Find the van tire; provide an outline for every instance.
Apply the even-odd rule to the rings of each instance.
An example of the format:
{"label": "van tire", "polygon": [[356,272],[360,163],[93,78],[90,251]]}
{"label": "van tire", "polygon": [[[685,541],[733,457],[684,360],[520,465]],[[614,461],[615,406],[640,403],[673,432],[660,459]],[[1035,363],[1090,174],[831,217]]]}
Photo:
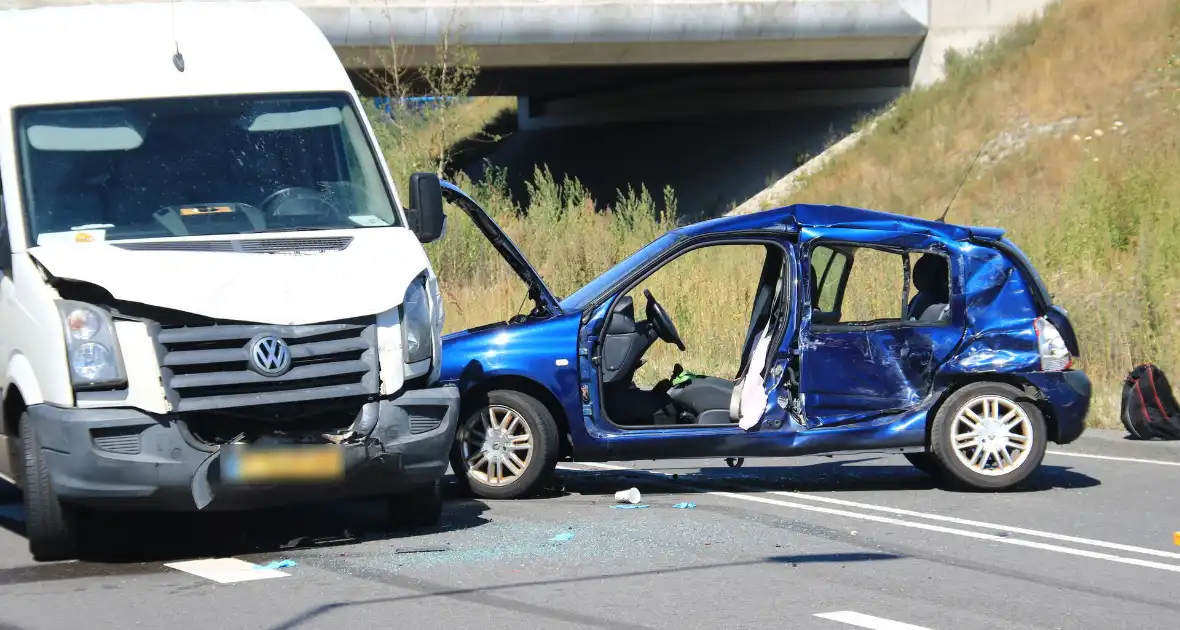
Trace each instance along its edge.
{"label": "van tire", "polygon": [[[451,452],[451,466],[460,490],[465,494],[487,499],[516,499],[530,496],[554,471],[559,455],[559,432],[556,422],[546,406],[535,398],[519,391],[505,389],[492,391],[468,405]],[[513,481],[503,485],[494,485],[482,481],[477,474],[470,473],[463,454],[464,440],[470,428],[479,424],[481,415],[487,415],[491,409],[510,411],[520,417],[520,421],[525,424],[531,439],[532,448],[525,470]]]}
{"label": "van tire", "polygon": [[49,561],[74,559],[79,550],[79,514],[77,508],[61,502],[53,489],[44,455],[34,429],[26,412],[20,418],[20,434],[23,458],[23,497],[26,514],[25,530],[30,552],[36,561]]}
{"label": "van tire", "polygon": [[[1024,391],[1011,385],[995,382],[975,382],[967,385],[951,394],[939,408],[932,426],[930,447],[949,481],[963,489],[986,491],[1006,490],[1022,482],[1038,468],[1044,457],[1048,436],[1044,416]],[[988,455],[988,446],[997,444],[989,428],[983,435],[972,438],[960,438],[960,441],[982,440],[981,446],[957,451],[954,444],[956,431],[960,436],[969,431],[967,424],[956,420],[968,407],[976,416],[988,420],[983,409],[984,402],[995,405],[993,414],[1002,418],[1014,413],[1010,422],[1019,422],[1014,431],[1025,445],[1022,453],[1016,452],[1015,469],[997,474],[985,474],[969,463],[981,449],[982,464],[987,465],[1000,458],[1000,452],[1013,453],[1007,449]]]}

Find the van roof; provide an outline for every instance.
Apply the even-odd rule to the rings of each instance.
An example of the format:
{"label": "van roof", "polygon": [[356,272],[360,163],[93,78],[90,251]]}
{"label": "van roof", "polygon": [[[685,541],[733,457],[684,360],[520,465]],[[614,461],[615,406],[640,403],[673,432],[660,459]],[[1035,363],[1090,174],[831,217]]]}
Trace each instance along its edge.
{"label": "van roof", "polygon": [[[199,95],[352,90],[352,85],[333,48],[319,29],[297,6],[284,2],[163,2],[65,6],[0,11],[0,109],[26,105]],[[178,45],[184,60],[184,72],[178,71],[172,61]]]}

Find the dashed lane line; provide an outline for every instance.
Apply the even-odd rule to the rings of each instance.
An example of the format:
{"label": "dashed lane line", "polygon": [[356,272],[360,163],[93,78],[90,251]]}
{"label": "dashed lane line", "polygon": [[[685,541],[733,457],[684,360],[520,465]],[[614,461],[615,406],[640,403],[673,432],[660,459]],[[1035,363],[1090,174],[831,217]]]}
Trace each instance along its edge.
{"label": "dashed lane line", "polygon": [[288,577],[288,573],[274,569],[267,568],[236,558],[213,558],[169,563],[165,563],[165,566],[224,584],[275,578]]}
{"label": "dashed lane line", "polygon": [[[922,530],[942,533],[1059,553],[1172,572],[1180,573],[1180,565],[1170,564],[1063,546],[1016,538],[888,517],[865,513],[781,500],[758,495],[714,490],[678,481],[677,484],[704,494],[812,512],[821,513]],[[608,470],[629,471],[665,477],[670,477],[669,473],[624,467],[594,462],[580,462],[584,466]],[[1132,548],[1143,554],[1142,548]],[[808,495],[800,495],[810,499],[816,498]],[[1116,543],[1103,543],[1110,546]]]}
{"label": "dashed lane line", "polygon": [[816,617],[872,630],[930,630],[923,627],[852,611],[835,611],[837,612],[819,613],[813,615]]}

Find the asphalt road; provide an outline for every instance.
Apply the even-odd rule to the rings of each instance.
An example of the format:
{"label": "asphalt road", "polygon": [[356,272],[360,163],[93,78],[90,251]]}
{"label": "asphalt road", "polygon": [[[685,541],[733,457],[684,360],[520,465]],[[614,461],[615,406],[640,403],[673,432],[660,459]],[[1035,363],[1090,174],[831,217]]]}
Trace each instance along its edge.
{"label": "asphalt road", "polygon": [[[0,630],[52,628],[481,628],[765,628],[917,630],[1177,628],[1180,624],[1180,549],[1172,540],[1180,524],[1180,443],[1130,443],[1113,434],[1092,433],[1077,444],[1051,450],[1045,465],[1023,490],[993,495],[943,490],[899,456],[848,456],[748,461],[736,470],[719,461],[563,464],[560,483],[550,497],[514,502],[451,501],[440,529],[395,535],[380,532],[382,506],[360,501],[233,517],[148,518],[125,534],[112,559],[38,564],[30,559],[20,532],[21,510],[13,503],[0,510]],[[637,486],[648,508],[614,509],[613,492]],[[232,557],[260,565],[286,559],[297,564],[275,572],[246,565],[236,582]],[[198,567],[166,565],[200,557],[217,558],[206,577]],[[172,545],[147,544],[150,539],[178,541]],[[303,536],[294,549],[279,548]]]}

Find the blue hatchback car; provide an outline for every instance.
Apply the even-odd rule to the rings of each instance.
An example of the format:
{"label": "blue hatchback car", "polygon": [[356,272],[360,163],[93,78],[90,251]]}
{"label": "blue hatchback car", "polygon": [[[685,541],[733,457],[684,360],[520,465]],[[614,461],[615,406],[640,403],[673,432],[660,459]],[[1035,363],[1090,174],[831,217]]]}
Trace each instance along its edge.
{"label": "blue hatchback car", "polygon": [[[445,181],[440,194],[472,219],[528,285],[535,305],[530,314],[449,335],[443,341],[441,379],[460,386],[465,404],[452,455],[452,467],[464,488],[483,498],[518,498],[538,488],[560,460],[602,461],[781,456],[843,452],[903,453],[915,467],[964,488],[998,491],[1019,484],[1041,464],[1048,442],[1067,444],[1082,435],[1092,393],[1088,376],[1072,366],[1080,351],[1071,323],[1025,255],[999,229],[964,226],[845,206],[801,204],[692,224],[667,232],[563,300],[553,294],[515,246],[467,194]],[[642,306],[629,293],[662,267],[701,249],[734,245],[758,247],[761,270],[745,280],[753,289],[749,322],[735,336],[744,334],[738,373],[671,379],[645,390],[632,380],[645,355],[658,341],[686,349],[673,319],[651,291],[644,291]],[[897,296],[868,317],[851,312],[865,310],[846,289],[870,261],[883,257],[896,262]],[[875,275],[860,280],[878,284],[894,279]]]}

